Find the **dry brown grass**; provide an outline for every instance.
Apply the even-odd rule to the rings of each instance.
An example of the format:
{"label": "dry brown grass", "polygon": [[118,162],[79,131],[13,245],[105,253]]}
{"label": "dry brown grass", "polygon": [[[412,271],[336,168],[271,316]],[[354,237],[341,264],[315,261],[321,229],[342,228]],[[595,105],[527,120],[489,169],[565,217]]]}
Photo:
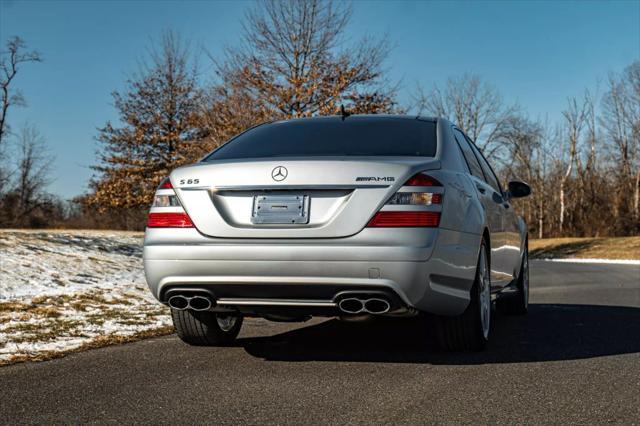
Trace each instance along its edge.
{"label": "dry brown grass", "polygon": [[640,260],[640,236],[636,237],[589,238],[557,238],[530,240],[529,245],[530,254],[532,258],[590,258],[624,260]]}
{"label": "dry brown grass", "polygon": [[0,229],[0,236],[4,233],[8,234],[13,233],[38,234],[38,233],[61,234],[67,234],[71,233],[79,235],[99,236],[110,235],[117,235],[143,238],[145,232],[139,231],[109,230],[97,229],[84,229],[54,228],[6,228],[4,229]]}
{"label": "dry brown grass", "polygon": [[[16,349],[7,356],[7,351],[0,359],[0,366],[18,362],[47,360],[88,349],[139,340],[150,337],[172,333],[173,327],[154,325],[168,314],[167,307],[153,303],[141,303],[142,299],[135,295],[107,293],[106,289],[96,289],[76,294],[48,295],[36,296],[30,299],[0,302],[0,350],[8,345],[15,345]],[[86,341],[53,350],[44,347],[67,340],[80,339]]]}
{"label": "dry brown grass", "polygon": [[108,346],[133,342],[149,338],[171,334],[175,331],[172,325],[160,328],[141,331],[135,334],[127,336],[113,335],[99,336],[80,346],[66,351],[52,351],[42,352],[35,354],[27,354],[23,353],[17,354],[7,360],[0,360],[0,366],[8,365],[30,361],[45,361],[64,357],[70,354],[84,351],[90,349],[94,349]]}

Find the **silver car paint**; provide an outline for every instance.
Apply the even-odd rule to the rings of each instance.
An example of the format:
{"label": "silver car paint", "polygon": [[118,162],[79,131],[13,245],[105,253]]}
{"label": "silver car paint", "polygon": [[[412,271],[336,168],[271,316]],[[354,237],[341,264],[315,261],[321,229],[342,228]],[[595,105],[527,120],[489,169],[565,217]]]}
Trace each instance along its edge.
{"label": "silver car paint", "polygon": [[[215,283],[257,284],[268,286],[275,283],[365,286],[376,286],[393,289],[408,307],[437,314],[454,315],[462,313],[468,304],[483,233],[488,230],[491,241],[491,268],[497,290],[517,275],[526,230],[514,215],[491,222],[479,197],[473,178],[465,172],[466,164],[452,138],[452,124],[439,118],[437,129],[439,144],[434,158],[363,157],[302,159],[296,158],[263,159],[201,163],[176,169],[170,177],[176,193],[197,228],[175,229],[146,229],[144,251],[145,274],[152,293],[159,299],[167,286],[204,286]],[[377,211],[398,209],[384,204],[412,175],[425,171],[443,184],[444,197],[442,206],[415,206],[411,208],[443,211],[439,228],[365,228],[366,224]],[[294,188],[313,193],[310,221],[307,225],[285,226],[252,225],[249,219],[252,196],[265,189],[280,190]],[[395,182],[355,183],[358,176],[394,176]],[[277,166],[287,167],[288,177],[277,183],[270,174]],[[151,211],[172,211],[173,208],[155,208]]]}

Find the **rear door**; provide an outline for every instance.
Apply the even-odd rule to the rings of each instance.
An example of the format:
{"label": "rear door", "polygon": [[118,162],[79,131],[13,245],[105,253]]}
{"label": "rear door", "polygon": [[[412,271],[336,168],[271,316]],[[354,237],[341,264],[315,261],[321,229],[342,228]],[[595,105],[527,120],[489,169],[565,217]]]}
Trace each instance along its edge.
{"label": "rear door", "polygon": [[459,129],[454,128],[454,135],[466,161],[470,171],[471,178],[475,187],[480,200],[484,208],[490,233],[491,255],[491,274],[492,286],[499,287],[506,285],[510,280],[508,276],[509,264],[508,258],[503,250],[504,243],[503,212],[501,204],[503,200],[499,190],[490,184],[490,179],[486,176],[479,159],[479,155],[474,153],[474,149],[465,136]]}
{"label": "rear door", "polygon": [[521,239],[518,224],[518,217],[505,194],[493,169],[484,156],[474,144],[469,140],[470,145],[476,154],[488,182],[496,192],[495,197],[496,203],[500,205],[500,210],[502,217],[502,243],[500,250],[505,260],[505,279],[509,280],[515,278],[518,269],[520,265],[520,253]]}

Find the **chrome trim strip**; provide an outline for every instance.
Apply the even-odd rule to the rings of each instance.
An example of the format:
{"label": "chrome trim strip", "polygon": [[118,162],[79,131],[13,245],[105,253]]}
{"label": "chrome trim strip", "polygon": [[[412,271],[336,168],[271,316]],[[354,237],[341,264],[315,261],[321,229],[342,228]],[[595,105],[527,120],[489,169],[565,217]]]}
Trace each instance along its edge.
{"label": "chrome trim strip", "polygon": [[216,305],[246,306],[290,306],[313,307],[335,307],[338,305],[332,301],[314,300],[305,300],[283,299],[256,299],[234,298],[221,298],[216,301]]}
{"label": "chrome trim strip", "polygon": [[223,186],[200,186],[180,187],[176,188],[184,191],[197,190],[226,191],[242,191],[265,190],[344,190],[370,188],[374,189],[387,188],[391,185],[381,185],[375,184],[377,185],[257,185]]}

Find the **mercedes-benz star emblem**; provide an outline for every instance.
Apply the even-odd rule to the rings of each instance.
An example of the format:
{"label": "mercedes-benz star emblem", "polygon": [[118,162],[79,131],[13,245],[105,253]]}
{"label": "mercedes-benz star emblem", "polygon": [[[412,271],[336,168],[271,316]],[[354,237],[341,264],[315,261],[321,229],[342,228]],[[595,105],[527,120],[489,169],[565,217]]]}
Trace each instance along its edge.
{"label": "mercedes-benz star emblem", "polygon": [[288,170],[284,167],[282,166],[278,166],[273,169],[271,174],[272,178],[276,181],[282,181],[286,178],[288,174]]}

